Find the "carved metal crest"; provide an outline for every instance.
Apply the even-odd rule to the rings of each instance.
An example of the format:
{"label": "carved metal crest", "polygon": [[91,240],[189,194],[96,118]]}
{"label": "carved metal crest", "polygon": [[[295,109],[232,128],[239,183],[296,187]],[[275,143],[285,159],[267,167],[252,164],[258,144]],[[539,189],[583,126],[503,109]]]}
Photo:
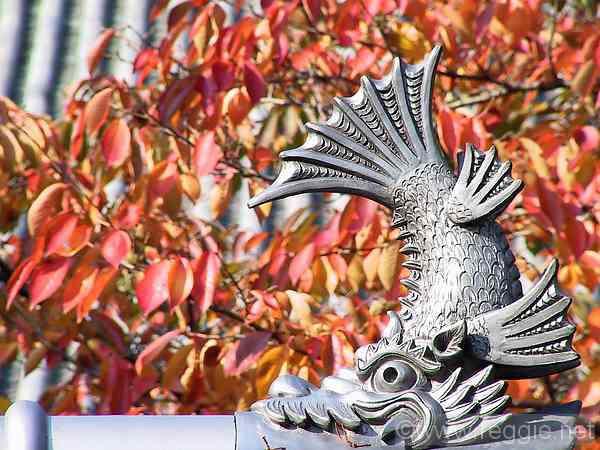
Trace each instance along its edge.
{"label": "carved metal crest", "polygon": [[557,284],[557,261],[552,262],[530,292],[523,294],[513,254],[496,218],[523,188],[522,181],[512,179],[510,162],[500,162],[495,147],[483,152],[470,145],[460,154],[458,175],[454,173],[441,150],[432,116],[433,80],[442,49],[436,46],[419,65],[409,65],[396,57],[391,72],[380,81],[362,77],[360,90],[350,98],[336,98],[332,116],[325,124],[307,124],[308,138],[301,147],[281,153],[282,167],[276,182],[249,202],[250,207],[296,194],[322,191],[348,193],[368,197],[393,210],[393,226],[399,229],[410,277],[401,281],[412,291],[407,298],[402,298],[402,316],[393,311],[381,341],[361,348],[355,354],[355,366],[323,380],[320,389],[297,377],[285,375],[273,382],[268,399],[257,402],[252,408],[277,423],[331,431],[340,426],[358,435],[376,435],[381,442],[415,449],[483,442],[490,431],[502,426],[511,416],[503,412],[510,399],[505,393],[505,379],[547,376],[579,365],[579,358],[571,346],[574,328],[565,317],[571,300],[560,293]]}

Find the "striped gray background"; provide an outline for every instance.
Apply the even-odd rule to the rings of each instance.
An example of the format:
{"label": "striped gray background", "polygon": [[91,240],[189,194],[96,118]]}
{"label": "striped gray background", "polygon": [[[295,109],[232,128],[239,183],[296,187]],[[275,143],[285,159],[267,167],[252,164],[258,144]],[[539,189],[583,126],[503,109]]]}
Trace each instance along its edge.
{"label": "striped gray background", "polygon": [[[99,70],[132,82],[131,64],[141,44],[140,35],[151,42],[158,42],[165,27],[166,17],[162,17],[152,24],[147,19],[154,0],[0,0],[0,95],[8,97],[29,112],[60,118],[68,88],[78,80],[87,77],[86,57],[101,32],[107,27],[126,28],[123,39],[114,39],[107,53],[111,55],[102,62]],[[50,380],[61,376],[61,371],[49,371],[41,367],[23,379],[22,362],[21,358],[13,364],[0,368],[0,394],[11,399],[38,399]],[[339,195],[335,202],[327,202],[327,208],[318,195],[303,195],[274,203],[271,217],[265,226],[269,229],[283,222],[291,213],[301,207],[319,211],[319,222],[329,216],[331,209],[343,207],[347,197]],[[260,228],[256,215],[245,208],[248,197],[248,188],[245,180],[240,191],[234,196],[222,222],[224,226],[257,232]],[[187,212],[206,218],[211,215],[207,196]],[[209,194],[211,186],[210,177],[203,177],[202,184],[203,193]],[[260,0],[249,0],[245,5],[259,10]],[[226,2],[218,2],[230,14],[230,20],[237,20]],[[254,112],[259,120],[266,115],[260,110]]]}

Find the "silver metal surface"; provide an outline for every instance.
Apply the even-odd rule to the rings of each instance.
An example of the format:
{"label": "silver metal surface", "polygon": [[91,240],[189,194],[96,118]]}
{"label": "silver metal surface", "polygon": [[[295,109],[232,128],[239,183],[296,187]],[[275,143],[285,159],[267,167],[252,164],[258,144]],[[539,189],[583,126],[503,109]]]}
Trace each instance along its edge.
{"label": "silver metal surface", "polygon": [[14,402],[8,410],[5,417],[4,436],[3,440],[6,444],[6,450],[46,450],[48,441],[47,416],[41,407],[36,402],[25,400]]}
{"label": "silver metal surface", "polygon": [[0,441],[0,450],[235,450],[236,429],[234,416],[66,416],[47,416],[37,403],[29,401],[16,401],[9,409],[4,419],[0,421],[0,427],[2,434]]}
{"label": "silver metal surface", "polygon": [[504,411],[510,399],[505,393],[505,379],[543,377],[578,366],[580,358],[571,346],[575,328],[566,318],[571,299],[561,293],[557,283],[558,262],[552,261],[530,291],[524,295],[515,258],[497,218],[523,188],[523,181],[512,179],[510,162],[502,162],[493,146],[484,153],[470,144],[460,154],[456,173],[446,157],[438,139],[432,111],[434,79],[442,48],[437,45],[419,64],[409,64],[395,57],[390,72],[381,79],[361,78],[361,88],[351,97],[334,99],[333,113],[326,123],[307,123],[308,137],[300,147],[280,152],[282,163],[277,180],[247,203],[251,207],[299,194],[314,192],[348,193],[368,198],[392,210],[392,226],[401,232],[403,263],[411,275],[399,281],[411,292],[398,302],[403,306],[399,314],[392,310],[389,324],[379,341],[356,350],[354,376],[326,378],[320,388],[287,374],[273,382],[268,398],[254,404],[251,408],[281,426],[322,429],[325,434],[342,431],[351,444],[387,445],[421,450],[444,446],[460,446],[491,442],[493,432],[509,431],[511,415]]}

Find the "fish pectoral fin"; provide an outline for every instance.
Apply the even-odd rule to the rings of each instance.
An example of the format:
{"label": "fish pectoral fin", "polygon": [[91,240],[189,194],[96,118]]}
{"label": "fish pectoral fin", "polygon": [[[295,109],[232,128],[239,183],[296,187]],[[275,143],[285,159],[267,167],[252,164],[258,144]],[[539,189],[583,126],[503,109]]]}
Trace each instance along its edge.
{"label": "fish pectoral fin", "polygon": [[502,162],[498,159],[496,147],[492,146],[487,152],[481,153],[472,144],[468,144],[466,149],[462,155],[460,173],[451,195],[447,212],[450,219],[456,224],[467,224],[488,217],[494,218],[500,214],[523,188],[522,180],[514,180],[511,176],[511,165],[510,161]]}
{"label": "fish pectoral fin", "polygon": [[[572,348],[572,341],[575,328],[567,319],[567,313],[571,300],[560,292],[557,282],[558,263],[554,259],[530,291],[517,301],[500,309],[483,314],[475,319],[482,320],[485,324],[482,328],[486,329],[487,336],[477,336],[480,341],[482,337],[487,340],[488,350],[486,354],[475,354],[480,358],[501,366],[504,378],[519,378],[540,377],[563,371],[579,365],[579,356]],[[474,342],[474,335],[468,336]]]}

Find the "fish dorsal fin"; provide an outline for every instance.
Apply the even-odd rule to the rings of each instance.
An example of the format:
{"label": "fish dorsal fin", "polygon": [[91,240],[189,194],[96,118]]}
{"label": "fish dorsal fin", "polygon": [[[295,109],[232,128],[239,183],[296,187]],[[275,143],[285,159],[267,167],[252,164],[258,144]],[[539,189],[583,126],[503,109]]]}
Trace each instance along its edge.
{"label": "fish dorsal fin", "polygon": [[391,71],[379,81],[362,76],[360,89],[351,97],[334,99],[334,111],[326,123],[318,124],[307,123],[308,137],[302,146],[281,153],[282,165],[276,181],[264,191],[249,201],[249,207],[298,194],[313,192],[333,192],[354,194],[369,198],[388,207],[393,208],[393,187],[404,174],[423,163],[443,160],[432,116],[432,95],[435,70],[441,54],[441,47],[437,46],[419,64],[411,65],[396,57]]}

